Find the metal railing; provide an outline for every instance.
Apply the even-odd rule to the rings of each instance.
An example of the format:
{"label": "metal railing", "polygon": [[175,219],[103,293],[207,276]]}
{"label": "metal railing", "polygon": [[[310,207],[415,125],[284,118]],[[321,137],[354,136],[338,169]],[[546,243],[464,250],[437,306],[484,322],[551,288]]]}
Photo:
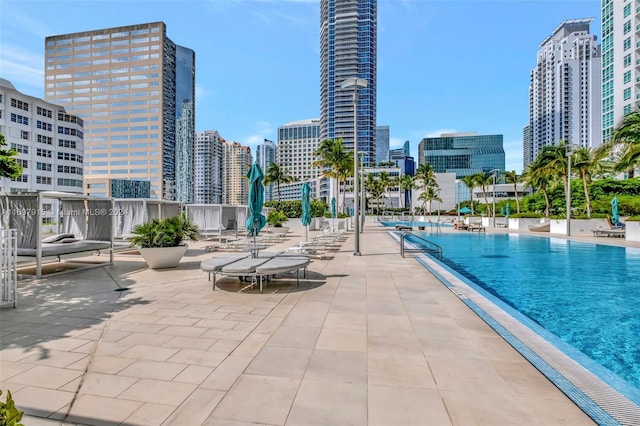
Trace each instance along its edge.
{"label": "metal railing", "polygon": [[[431,255],[440,260],[442,259],[442,248],[437,244],[424,238],[410,232],[403,232],[401,235],[401,255],[404,259],[406,253],[423,253]],[[411,236],[415,239],[420,241],[412,247],[406,247],[405,241],[408,236]]]}
{"label": "metal railing", "polygon": [[17,270],[16,266],[17,256],[17,229],[0,229],[0,308],[11,306],[15,308],[17,305]]}

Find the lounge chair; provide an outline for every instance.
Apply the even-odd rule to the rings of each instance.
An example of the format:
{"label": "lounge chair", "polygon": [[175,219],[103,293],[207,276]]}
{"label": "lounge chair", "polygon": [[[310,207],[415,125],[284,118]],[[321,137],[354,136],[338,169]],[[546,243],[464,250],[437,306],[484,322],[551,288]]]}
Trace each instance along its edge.
{"label": "lounge chair", "polygon": [[615,230],[623,229],[625,228],[625,224],[621,222],[619,222],[613,223],[612,218],[611,220],[610,216],[607,216],[607,222],[610,228],[610,229]]}
{"label": "lounge chair", "polygon": [[542,223],[538,225],[533,225],[529,226],[529,230],[533,232],[550,232],[550,222],[545,222],[547,223]]}

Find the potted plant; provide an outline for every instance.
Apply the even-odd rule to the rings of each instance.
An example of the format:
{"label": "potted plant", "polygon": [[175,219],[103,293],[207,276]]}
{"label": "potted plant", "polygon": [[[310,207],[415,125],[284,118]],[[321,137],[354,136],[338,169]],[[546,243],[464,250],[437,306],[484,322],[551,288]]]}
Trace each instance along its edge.
{"label": "potted plant", "polygon": [[267,223],[274,228],[279,228],[272,231],[283,234],[288,232],[289,228],[287,227],[283,227],[283,223],[288,222],[288,217],[282,211],[276,210],[271,210],[267,217]]}
{"label": "potted plant", "polygon": [[132,230],[133,236],[130,240],[132,244],[136,245],[140,248],[140,252],[149,267],[153,269],[158,269],[176,267],[187,250],[187,245],[182,241],[187,238],[196,241],[198,236],[198,227],[187,218],[183,216],[174,216],[160,220],[159,218],[137,226]]}

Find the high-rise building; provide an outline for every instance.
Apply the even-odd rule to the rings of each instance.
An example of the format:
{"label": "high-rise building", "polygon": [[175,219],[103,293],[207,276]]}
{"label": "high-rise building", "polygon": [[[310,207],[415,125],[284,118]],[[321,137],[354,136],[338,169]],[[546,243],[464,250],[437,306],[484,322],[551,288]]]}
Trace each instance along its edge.
{"label": "high-rise building", "polygon": [[523,126],[523,171],[533,160],[531,157],[531,152],[530,148],[531,144],[530,125]]}
{"label": "high-rise building", "polygon": [[[256,155],[256,162],[261,168],[266,175],[267,169],[272,163],[276,163],[276,153],[277,147],[275,143],[265,138],[263,143],[257,146]],[[273,185],[265,186],[264,200],[266,201],[274,199],[273,196]]]}
{"label": "high-rise building", "polygon": [[367,165],[376,159],[376,148],[377,38],[377,0],[320,0],[320,94],[321,102],[320,135],[321,139],[331,139],[342,138],[345,146],[349,151],[354,149],[354,110],[353,99],[354,87],[341,89],[344,81],[350,78],[366,79],[367,87],[358,87],[357,92],[357,118],[358,152],[366,152],[365,161]]}
{"label": "high-rise building", "polygon": [[376,126],[376,155],[375,160],[376,164],[377,164],[389,161],[389,151],[390,131],[389,126]]}
{"label": "high-rise building", "polygon": [[[287,169],[297,182],[315,182],[322,174],[320,168],[312,166],[317,159],[314,154],[317,150],[321,141],[320,136],[320,119],[305,119],[284,124],[278,128],[278,139],[277,162],[282,168]],[[316,198],[329,196],[323,191],[330,186],[327,182],[320,182],[312,184],[312,197]],[[285,199],[285,191],[288,197],[294,196],[286,199],[299,199],[300,193],[297,185],[289,191],[281,187],[281,198]],[[327,181],[326,177],[321,179]]]}
{"label": "high-rise building", "polygon": [[631,112],[640,99],[640,51],[637,46],[640,41],[640,33],[638,29],[638,5],[636,1],[602,0],[602,85],[601,89],[602,97],[602,141],[606,142],[610,140],[614,129],[620,122],[623,116]]}
{"label": "high-rise building", "polygon": [[488,173],[496,169],[504,172],[505,166],[505,153],[503,147],[503,135],[478,135],[474,132],[462,133],[443,134],[439,137],[423,138],[418,146],[419,155],[417,164],[430,164],[435,173],[456,173],[456,179],[481,172]]}
{"label": "high-rise building", "polygon": [[223,192],[222,203],[232,205],[246,205],[248,202],[248,194],[249,182],[246,178],[246,174],[252,163],[251,149],[247,146],[243,146],[237,142],[229,142],[223,141],[223,163],[222,167],[223,171]]}
{"label": "high-rise building", "polygon": [[223,140],[215,129],[210,131],[196,132],[194,155],[194,202],[200,204],[222,204],[223,160]]}
{"label": "high-rise building", "polygon": [[17,179],[0,178],[0,192],[27,192],[49,190],[77,193],[83,193],[83,141],[84,131],[82,118],[67,113],[64,107],[21,93],[7,80],[0,78],[0,132],[4,135],[7,146],[18,151],[17,161],[23,168],[23,173]]}
{"label": "high-rise building", "polygon": [[600,49],[595,36],[588,32],[592,18],[565,20],[539,45],[536,67],[531,71],[530,96],[530,146],[523,156],[531,161],[535,160],[544,147],[558,145],[562,142],[588,148],[594,148],[600,145],[601,135],[601,118],[600,94],[601,62]]}
{"label": "high-rise building", "polygon": [[[90,183],[92,178],[119,178],[151,181],[151,197],[172,200],[176,199],[176,161],[183,161],[183,157],[177,158],[176,125],[182,134],[179,146],[188,148],[188,133],[195,128],[193,102],[194,83],[193,52],[176,45],[166,36],[166,26],[162,21],[121,27],[104,29],[47,37],[45,43],[45,99],[65,106],[69,112],[77,115],[85,120],[85,182]],[[180,169],[181,174],[191,172]]]}
{"label": "high-rise building", "polygon": [[192,203],[194,199],[194,158],[195,136],[195,52],[190,49],[176,45],[176,133],[176,200],[185,203]]}
{"label": "high-rise building", "polygon": [[401,170],[401,174],[407,174],[413,176],[415,172],[415,163],[414,159],[410,154],[410,141],[405,141],[401,148],[398,148],[389,150],[388,159],[389,162],[394,162],[396,166]]}
{"label": "high-rise building", "polygon": [[104,197],[123,198],[150,198],[150,181],[145,181],[125,179],[95,178],[90,184],[85,185],[85,195]]}

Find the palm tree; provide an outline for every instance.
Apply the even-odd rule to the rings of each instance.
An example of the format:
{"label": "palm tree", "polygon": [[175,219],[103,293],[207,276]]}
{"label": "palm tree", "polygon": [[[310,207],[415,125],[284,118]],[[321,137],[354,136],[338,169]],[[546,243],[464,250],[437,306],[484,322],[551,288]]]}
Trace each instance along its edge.
{"label": "palm tree", "polygon": [[475,187],[475,175],[469,175],[462,177],[462,181],[468,189],[469,190],[469,194],[472,213],[471,211],[472,216],[474,213],[473,192],[473,188]]}
{"label": "palm tree", "polygon": [[325,177],[330,177],[336,179],[336,193],[338,195],[340,180],[344,174],[344,170],[349,158],[352,160],[351,153],[347,152],[344,147],[342,142],[342,138],[336,139],[326,139],[321,142],[314,154],[318,159],[311,164],[315,167],[320,167],[324,169],[322,175]]}
{"label": "palm tree", "polygon": [[520,180],[520,176],[517,174],[515,170],[513,171],[507,171],[503,172],[503,175],[506,183],[511,183],[513,184],[516,201],[517,209],[517,213],[520,213],[520,209],[518,193],[517,184],[518,184]]}
{"label": "palm tree", "polygon": [[541,160],[540,155],[536,160],[528,165],[523,176],[525,187],[537,188],[541,192],[542,192],[545,199],[545,217],[549,218],[550,214],[550,202],[548,194],[548,189],[550,185],[551,176],[545,165]]}
{"label": "palm tree", "polygon": [[4,135],[0,132],[0,179],[5,177],[8,178],[16,178],[20,176],[23,172],[23,168],[14,157],[18,155],[18,152],[12,148],[6,149],[2,147],[7,146]]}
{"label": "palm tree", "polygon": [[620,122],[615,128],[612,137],[611,141],[621,153],[620,158],[622,160],[617,163],[616,171],[627,171],[630,178],[634,177],[634,168],[640,159],[640,149],[637,148],[640,144],[640,106],[637,106],[634,111],[624,116]]}
{"label": "palm tree", "polygon": [[[569,159],[565,154],[567,145],[560,141],[560,144],[556,146],[545,146],[538,157],[542,167],[546,170],[549,177],[558,179],[564,184],[565,198],[570,200],[569,175]],[[552,187],[555,187],[553,179],[552,181]],[[568,218],[571,212],[566,212]]]}
{"label": "palm tree", "polygon": [[268,167],[263,181],[265,186],[271,185],[275,183],[277,187],[278,201],[279,203],[281,200],[280,184],[286,184],[291,183],[295,181],[294,177],[290,175],[288,169],[284,169],[276,163],[271,163]]}
{"label": "palm tree", "polygon": [[391,185],[392,185],[392,181],[388,172],[384,171],[381,171],[378,176],[378,180],[381,186],[383,193],[382,192],[383,208],[385,205],[386,194]]}
{"label": "palm tree", "polygon": [[414,187],[424,189],[430,186],[438,187],[437,180],[436,182],[435,174],[430,164],[421,164],[416,171],[415,175],[415,179],[421,182]]}
{"label": "palm tree", "polygon": [[[411,193],[413,189],[415,186],[415,184],[413,176],[405,174],[399,177],[398,182],[399,185],[402,190],[401,193],[404,192],[409,191],[409,209],[411,212]],[[404,204],[406,205],[406,199]]]}
{"label": "palm tree", "polygon": [[442,200],[439,196],[440,189],[432,186],[428,186],[426,190],[422,192],[418,198],[420,200],[423,202],[423,210],[426,203],[429,202],[428,214],[430,215],[432,210],[431,208],[433,200],[434,201],[442,202]]}
{"label": "palm tree", "polygon": [[594,151],[585,147],[581,147],[576,151],[572,157],[572,166],[580,175],[583,185],[583,189],[585,197],[585,204],[587,216],[589,219],[592,211],[590,196],[588,189],[588,184],[591,180],[592,173],[596,170],[597,164],[599,160]]}
{"label": "palm tree", "polygon": [[487,187],[492,184],[494,175],[490,173],[479,172],[472,175],[475,186],[480,186],[482,190],[485,203],[487,210],[487,214],[489,211],[489,205],[487,195]]}

